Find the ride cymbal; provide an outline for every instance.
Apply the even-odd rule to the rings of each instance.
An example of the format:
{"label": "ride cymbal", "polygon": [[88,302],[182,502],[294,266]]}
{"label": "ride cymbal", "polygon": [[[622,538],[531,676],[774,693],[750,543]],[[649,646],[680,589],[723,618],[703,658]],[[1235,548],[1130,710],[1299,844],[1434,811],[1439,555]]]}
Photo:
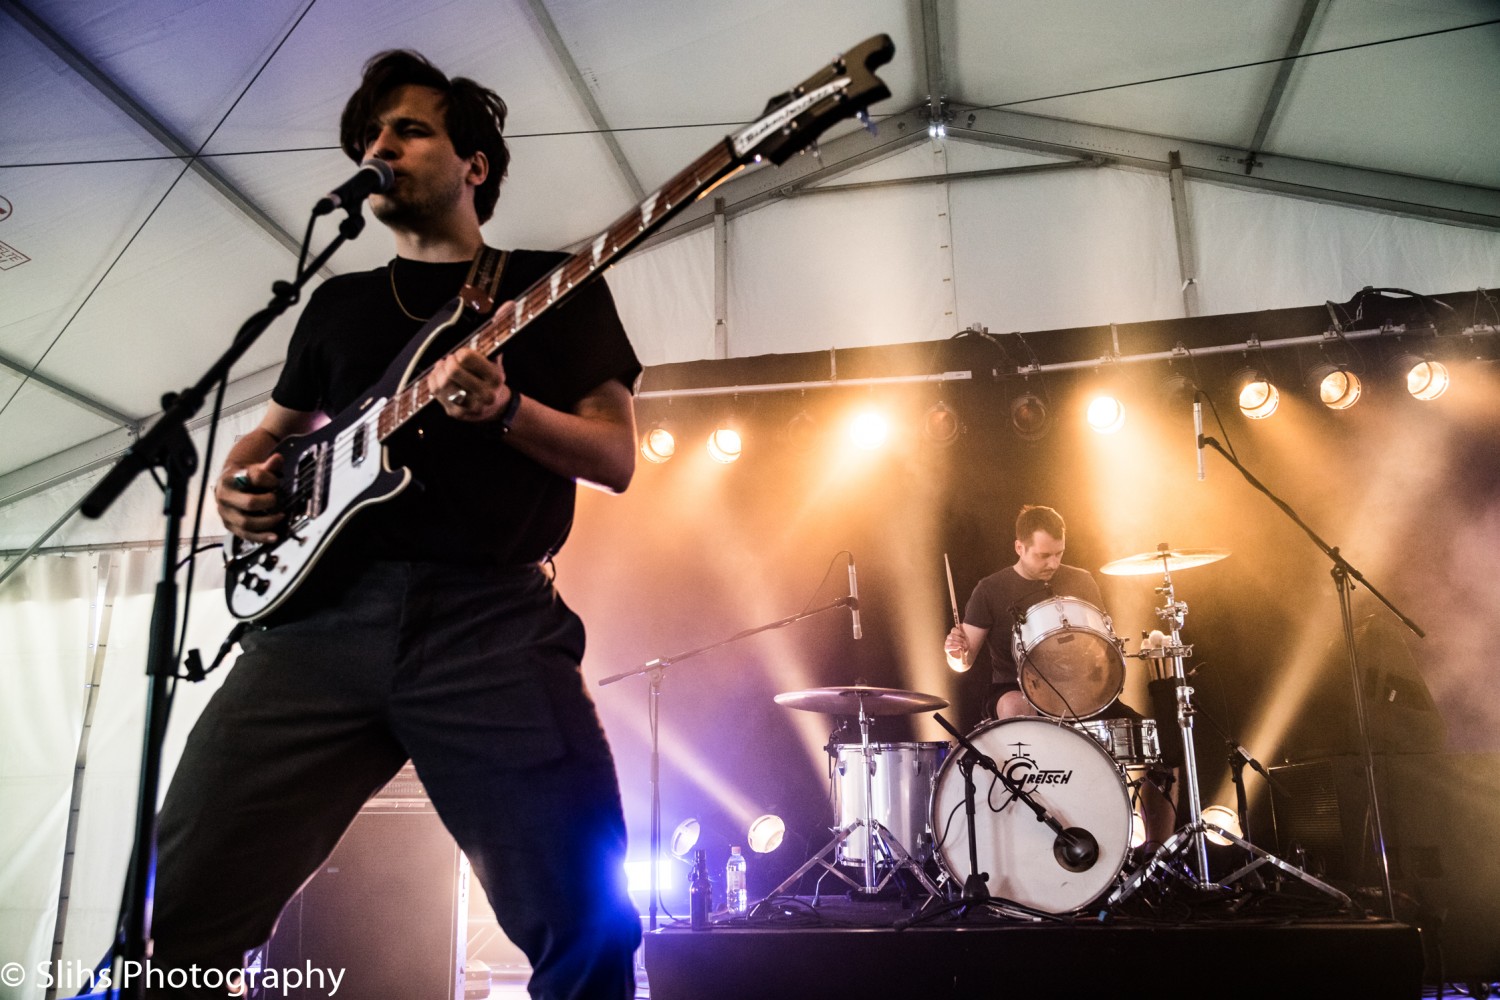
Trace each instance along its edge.
{"label": "ride cymbal", "polygon": [[795,709],[833,715],[858,715],[862,704],[865,715],[874,717],[910,714],[947,707],[949,703],[943,698],[911,690],[893,689],[857,685],[844,687],[827,687],[785,692],[775,695],[776,704]]}
{"label": "ride cymbal", "polygon": [[1107,575],[1122,576],[1151,575],[1196,567],[1216,562],[1228,557],[1231,553],[1229,549],[1211,548],[1195,548],[1191,549],[1164,549],[1132,555],[1111,561],[1100,568],[1100,572]]}

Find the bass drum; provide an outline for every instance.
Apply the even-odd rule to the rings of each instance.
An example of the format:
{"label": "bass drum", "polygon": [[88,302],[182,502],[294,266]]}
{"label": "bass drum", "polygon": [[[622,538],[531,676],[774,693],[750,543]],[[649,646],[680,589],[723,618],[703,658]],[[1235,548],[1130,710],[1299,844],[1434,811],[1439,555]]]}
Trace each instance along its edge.
{"label": "bass drum", "polygon": [[[986,886],[991,896],[1021,904],[1052,915],[1079,911],[1109,891],[1122,871],[1130,849],[1132,810],[1128,791],[1114,760],[1094,739],[1074,729],[1041,719],[1015,718],[986,723],[969,735],[969,740],[1011,779],[1019,783],[1064,827],[1086,830],[1098,843],[1098,857],[1084,871],[1071,871],[1056,857],[1056,834],[990,772],[976,768],[976,837],[979,868],[990,875]],[[933,796],[931,822],[939,866],[961,887],[969,875],[968,823],[964,808],[965,788],[959,762],[967,753],[957,746],[939,769]]]}

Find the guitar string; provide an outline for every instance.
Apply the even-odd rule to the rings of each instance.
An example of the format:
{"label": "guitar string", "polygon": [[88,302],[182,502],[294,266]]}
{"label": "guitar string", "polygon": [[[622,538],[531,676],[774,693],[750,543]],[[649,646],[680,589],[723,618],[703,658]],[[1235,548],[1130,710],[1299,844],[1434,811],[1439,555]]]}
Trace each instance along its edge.
{"label": "guitar string", "polygon": [[[498,312],[467,337],[464,344],[478,350],[480,337],[487,330],[501,336],[497,349],[555,304],[559,296],[567,294],[605,268],[606,261],[582,262],[578,253],[535,282],[510,303],[511,315],[506,323],[496,322],[502,318]],[[366,418],[365,429],[374,428],[374,441],[365,436],[366,455],[373,456],[375,448],[385,446],[383,441],[437,398],[429,392],[427,401],[418,403],[415,398],[405,419],[400,414],[400,400],[413,393],[413,386],[423,386],[441,357],[416,375],[384,404],[372,419]],[[723,167],[733,167],[733,160],[716,147],[685,171],[692,175],[675,178],[657,192],[653,199],[664,203],[663,218],[687,202],[687,194],[705,185],[696,171],[705,167],[707,176],[716,176]],[[613,264],[649,226],[638,209],[632,216],[630,225],[619,219],[602,233],[609,248],[608,263]],[[361,436],[346,432],[334,439],[331,455],[324,470],[324,483],[331,485],[330,478],[352,465],[355,441]],[[317,487],[317,477],[314,473],[305,484],[299,483],[288,495],[289,507],[307,501]],[[533,290],[546,286],[549,291],[541,308],[529,314],[527,304]],[[380,418],[393,404],[397,406],[390,433],[382,436]],[[392,294],[402,312],[413,320],[422,321],[410,313],[399,299],[392,270]],[[705,164],[703,160],[725,156],[725,164]],[[559,277],[555,292],[551,291],[550,282],[554,274]],[[582,264],[581,274],[573,276],[568,273]],[[687,190],[678,190],[681,183],[687,183]]]}

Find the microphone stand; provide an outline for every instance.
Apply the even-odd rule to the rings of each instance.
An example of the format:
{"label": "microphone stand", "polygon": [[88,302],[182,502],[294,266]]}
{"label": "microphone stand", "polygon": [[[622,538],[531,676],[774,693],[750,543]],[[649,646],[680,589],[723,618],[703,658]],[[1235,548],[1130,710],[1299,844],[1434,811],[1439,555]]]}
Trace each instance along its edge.
{"label": "microphone stand", "polygon": [[[123,915],[113,950],[117,971],[143,970],[150,938],[149,901],[154,891],[156,820],[163,742],[170,714],[171,682],[175,677],[178,593],[175,568],[191,478],[198,467],[198,457],[186,427],[214,386],[226,380],[233,365],[277,318],[298,301],[301,289],[346,240],[356,238],[365,226],[360,202],[355,201],[339,227],[339,235],[290,282],[274,281],[272,301],[244,322],[228,348],[193,386],[161,397],[164,411],[160,419],[123,454],[113,468],[94,486],[79,505],[83,515],[99,519],[141,472],[161,468],[165,524],[161,575],[155,589],[149,634],[146,673],[149,679],[132,854],[127,874]],[[146,976],[112,976],[125,996],[144,998]]]}
{"label": "microphone stand", "polygon": [[1214,438],[1200,435],[1200,445],[1211,447],[1225,458],[1253,488],[1262,493],[1300,529],[1332,563],[1331,573],[1340,606],[1341,621],[1354,695],[1353,699],[1373,822],[1373,833],[1380,864],[1381,880],[1390,919],[1396,920],[1395,903],[1391,885],[1389,861],[1380,808],[1367,715],[1357,657],[1352,608],[1352,591],[1356,582],[1362,585],[1409,629],[1420,638],[1425,638],[1425,632],[1364,578],[1360,572],[1344,558],[1337,547],[1331,547],[1308,526],[1293,509],[1254,476]]}
{"label": "microphone stand", "polygon": [[599,681],[598,686],[602,687],[644,674],[649,678],[648,707],[648,726],[651,738],[649,777],[651,792],[650,847],[649,929],[656,930],[659,905],[659,887],[658,870],[661,839],[660,762],[659,739],[660,695],[662,681],[669,667],[759,633],[784,627],[832,610],[857,607],[857,601],[852,595],[840,598],[828,604],[771,622],[746,629],[718,641],[678,653],[652,659],[636,668],[612,675]]}

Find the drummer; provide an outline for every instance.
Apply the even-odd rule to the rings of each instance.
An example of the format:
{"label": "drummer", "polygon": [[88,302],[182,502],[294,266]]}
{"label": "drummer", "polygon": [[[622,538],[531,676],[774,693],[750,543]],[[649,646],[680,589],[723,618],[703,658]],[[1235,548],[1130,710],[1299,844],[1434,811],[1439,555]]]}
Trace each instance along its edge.
{"label": "drummer", "polygon": [[[1015,525],[1015,564],[981,579],[967,602],[962,623],[951,630],[943,646],[949,667],[958,672],[967,672],[981,658],[990,669],[990,684],[980,712],[983,721],[1038,715],[1021,691],[1011,640],[1018,617],[1032,606],[1055,597],[1076,597],[1103,611],[1102,594],[1090,572],[1061,562],[1066,547],[1064,518],[1050,506],[1022,506]],[[1158,843],[1171,831],[1170,810],[1148,795],[1144,810],[1150,838]],[[1118,699],[1096,717],[1142,719],[1141,715]]]}
{"label": "drummer", "polygon": [[944,649],[949,667],[958,672],[966,672],[981,658],[990,669],[990,685],[980,713],[984,721],[1038,714],[1021,692],[1011,639],[1017,619],[1026,610],[1043,601],[1062,596],[1078,598],[1102,610],[1104,602],[1098,585],[1089,571],[1062,563],[1065,546],[1065,524],[1060,514],[1051,507],[1023,505],[1016,522],[1015,549],[1018,558],[1013,565],[983,578],[976,586],[965,608],[962,625],[955,626],[945,640]]}

